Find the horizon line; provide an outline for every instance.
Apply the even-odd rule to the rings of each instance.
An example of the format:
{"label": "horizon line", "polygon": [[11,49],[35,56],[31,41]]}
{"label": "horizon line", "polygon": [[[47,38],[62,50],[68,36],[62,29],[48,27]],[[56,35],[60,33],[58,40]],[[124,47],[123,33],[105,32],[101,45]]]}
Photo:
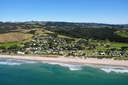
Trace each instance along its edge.
{"label": "horizon line", "polygon": [[16,23],[21,22],[21,23],[26,22],[33,22],[31,21],[36,22],[59,22],[72,23],[94,23],[101,24],[105,24],[118,25],[124,25],[128,24],[128,23],[117,23],[119,24],[115,23],[111,23],[99,22],[89,22],[75,21],[63,21],[49,20],[27,20],[23,21],[0,21],[1,22],[7,23],[6,22],[14,23],[18,22]]}

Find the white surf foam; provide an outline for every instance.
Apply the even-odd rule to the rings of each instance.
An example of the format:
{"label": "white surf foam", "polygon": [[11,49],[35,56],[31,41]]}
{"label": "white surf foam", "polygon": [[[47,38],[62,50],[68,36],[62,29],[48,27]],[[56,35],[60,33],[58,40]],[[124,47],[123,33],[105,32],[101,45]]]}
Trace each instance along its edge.
{"label": "white surf foam", "polygon": [[11,62],[5,62],[1,61],[0,64],[3,65],[21,65],[21,63],[17,63]]}
{"label": "white surf foam", "polygon": [[11,59],[1,59],[0,61],[0,65],[16,65],[27,64],[31,64],[36,63],[38,62],[32,61],[21,60]]}
{"label": "white surf foam", "polygon": [[38,63],[36,61],[32,61],[22,60],[17,60],[17,62],[25,63],[27,64],[31,64]]}
{"label": "white surf foam", "polygon": [[82,69],[81,65],[69,64],[63,63],[51,62],[42,62],[44,63],[54,65],[59,65],[64,67],[68,67],[71,71],[79,70],[83,70]]}
{"label": "white surf foam", "polygon": [[128,73],[128,67],[101,67],[100,69],[106,72],[107,73],[113,72],[120,73]]}
{"label": "white surf foam", "polygon": [[117,73],[128,73],[128,67],[114,66],[108,66],[96,65],[92,65],[88,64],[84,66],[88,66],[94,68],[100,69],[105,72],[108,73],[114,72]]}

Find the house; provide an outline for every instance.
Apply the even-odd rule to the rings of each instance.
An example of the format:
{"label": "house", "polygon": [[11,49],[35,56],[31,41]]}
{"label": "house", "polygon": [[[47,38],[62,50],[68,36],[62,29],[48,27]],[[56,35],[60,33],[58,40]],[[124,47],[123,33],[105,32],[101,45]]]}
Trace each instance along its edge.
{"label": "house", "polygon": [[100,55],[105,55],[105,53],[103,52],[101,52]]}
{"label": "house", "polygon": [[24,55],[26,53],[18,51],[17,54],[21,54]]}

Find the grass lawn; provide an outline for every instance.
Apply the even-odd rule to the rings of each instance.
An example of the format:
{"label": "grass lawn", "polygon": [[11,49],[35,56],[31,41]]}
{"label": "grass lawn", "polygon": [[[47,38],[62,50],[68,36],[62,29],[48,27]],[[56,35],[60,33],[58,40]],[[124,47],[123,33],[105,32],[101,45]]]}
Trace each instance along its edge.
{"label": "grass lawn", "polygon": [[21,42],[13,42],[9,43],[1,44],[1,46],[5,46],[7,48],[12,47],[10,46],[16,45],[21,46]]}
{"label": "grass lawn", "polygon": [[120,30],[122,31],[118,31],[114,32],[118,34],[117,35],[128,38],[128,32],[124,30]]}
{"label": "grass lawn", "polygon": [[124,47],[128,47],[128,44],[124,43],[111,43],[110,48],[119,48]]}
{"label": "grass lawn", "polygon": [[74,38],[62,35],[58,35],[59,38],[65,38],[72,39]]}

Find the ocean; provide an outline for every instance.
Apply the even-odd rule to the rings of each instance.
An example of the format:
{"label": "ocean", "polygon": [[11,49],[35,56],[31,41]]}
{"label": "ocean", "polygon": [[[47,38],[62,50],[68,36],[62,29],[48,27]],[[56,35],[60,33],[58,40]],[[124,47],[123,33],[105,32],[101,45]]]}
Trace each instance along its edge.
{"label": "ocean", "polygon": [[93,65],[88,65],[90,64],[84,65],[81,64],[67,63],[47,62],[35,61],[20,60],[14,59],[10,59],[0,58],[0,85],[128,85],[128,67],[112,66]]}

